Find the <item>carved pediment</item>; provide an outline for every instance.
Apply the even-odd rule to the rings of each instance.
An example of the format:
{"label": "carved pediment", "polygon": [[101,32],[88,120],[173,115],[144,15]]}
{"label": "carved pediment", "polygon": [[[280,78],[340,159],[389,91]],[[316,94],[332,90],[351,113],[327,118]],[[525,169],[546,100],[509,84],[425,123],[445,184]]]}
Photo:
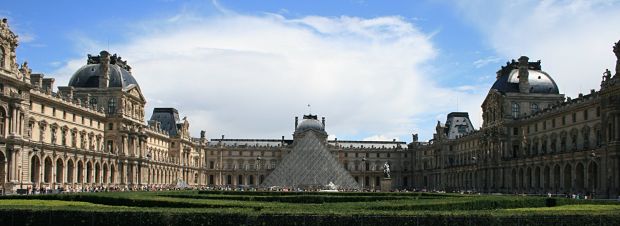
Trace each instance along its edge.
{"label": "carved pediment", "polygon": [[134,85],[130,85],[128,89],[126,91],[129,95],[130,96],[137,98],[144,102],[145,100],[144,96],[142,95],[141,91],[138,86]]}

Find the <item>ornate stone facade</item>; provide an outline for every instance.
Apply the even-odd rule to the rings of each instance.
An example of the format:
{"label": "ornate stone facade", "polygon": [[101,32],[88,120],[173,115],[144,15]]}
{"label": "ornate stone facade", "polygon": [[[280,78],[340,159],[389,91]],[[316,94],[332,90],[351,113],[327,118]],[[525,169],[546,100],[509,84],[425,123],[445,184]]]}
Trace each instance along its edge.
{"label": "ornate stone facade", "polygon": [[[551,193],[576,193],[615,198],[620,194],[620,78],[617,73],[612,77],[610,72],[606,69],[599,91],[591,90],[589,94],[580,94],[576,99],[566,98],[560,94],[555,83],[548,74],[542,71],[540,62],[529,62],[527,57],[522,57],[517,61],[509,62],[497,72],[497,79],[482,105],[484,123],[480,130],[470,132],[454,138],[447,137],[443,126],[439,124],[434,138],[428,142],[412,142],[409,146],[414,166],[410,176],[415,179],[413,186],[420,188],[454,191],[463,191],[542,194]],[[617,43],[614,47],[614,52],[619,59],[616,68],[620,66],[619,48]]]}

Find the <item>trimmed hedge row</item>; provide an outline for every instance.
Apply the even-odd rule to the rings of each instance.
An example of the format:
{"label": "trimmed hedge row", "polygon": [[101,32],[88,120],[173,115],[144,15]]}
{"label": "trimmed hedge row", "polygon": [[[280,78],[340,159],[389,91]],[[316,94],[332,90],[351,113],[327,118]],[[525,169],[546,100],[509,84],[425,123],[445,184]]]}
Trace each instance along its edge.
{"label": "trimmed hedge row", "polygon": [[52,194],[50,195],[42,195],[20,196],[0,196],[0,199],[13,199],[36,200],[51,200],[74,201],[79,201],[105,205],[118,206],[141,207],[157,207],[180,208],[249,208],[246,206],[229,204],[229,205],[212,204],[204,203],[196,203],[177,201],[150,199],[133,198],[129,197],[123,197],[104,195],[82,194]]}
{"label": "trimmed hedge row", "polygon": [[420,211],[425,210],[430,211],[473,210],[487,210],[502,209],[525,208],[551,207],[572,204],[620,204],[616,202],[599,202],[558,198],[545,198],[523,197],[503,197],[499,198],[491,197],[481,197],[469,200],[457,200],[445,202],[428,204],[417,204],[413,203],[410,205],[388,205],[372,206],[367,209],[374,210],[396,210],[400,211],[404,210],[409,211]]}
{"label": "trimmed hedge row", "polygon": [[198,194],[207,195],[213,194],[214,195],[240,195],[240,194],[252,196],[296,196],[303,195],[310,196],[314,195],[325,196],[374,196],[407,197],[431,197],[435,198],[454,197],[467,197],[464,195],[455,194],[437,193],[411,192],[294,192],[262,191],[222,191],[212,190],[210,191],[198,191]]}
{"label": "trimmed hedge row", "polygon": [[239,194],[235,195],[188,195],[181,194],[177,195],[161,195],[159,196],[178,198],[201,199],[226,200],[249,201],[272,202],[294,203],[309,204],[334,203],[339,202],[367,202],[391,200],[413,199],[410,197],[388,196],[343,196],[321,195],[312,195],[280,196],[264,196],[242,195]]}
{"label": "trimmed hedge row", "polygon": [[139,226],[176,225],[190,226],[195,225],[245,225],[249,226],[270,225],[320,226],[365,225],[409,225],[413,226],[424,225],[432,225],[436,226],[447,225],[499,225],[503,226],[522,225],[563,225],[567,226],[610,225],[620,225],[620,217],[614,216],[579,215],[547,216],[534,215],[514,217],[507,217],[487,215],[458,216],[442,215],[432,215],[408,217],[404,216],[346,216],[324,215],[281,215],[265,214],[256,216],[252,215],[223,213],[177,213],[155,212],[118,212],[58,211],[0,210],[0,220],[3,226],[30,225],[38,225],[42,226],[51,225],[106,225]]}

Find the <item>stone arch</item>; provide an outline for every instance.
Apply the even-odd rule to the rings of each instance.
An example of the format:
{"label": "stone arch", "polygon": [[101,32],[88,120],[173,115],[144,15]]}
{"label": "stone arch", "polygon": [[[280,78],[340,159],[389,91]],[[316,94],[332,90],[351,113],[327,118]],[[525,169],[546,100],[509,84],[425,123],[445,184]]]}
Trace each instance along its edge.
{"label": "stone arch", "polygon": [[533,178],[532,171],[531,167],[527,167],[526,172],[525,185],[525,189],[527,190],[531,190],[533,187]]}
{"label": "stone arch", "polygon": [[102,166],[102,181],[103,179],[102,183],[107,184],[109,180],[107,179],[109,178],[108,171],[108,166],[106,162],[104,162]]}
{"label": "stone arch", "polygon": [[[5,108],[0,106],[0,136],[4,136],[6,133],[7,128],[6,127],[8,118],[6,112],[7,112]],[[9,161],[4,161],[7,162]],[[2,63],[1,61],[0,63]]]}
{"label": "stone arch", "polygon": [[588,166],[587,177],[588,178],[587,189],[588,192],[596,192],[596,191],[598,187],[598,165],[596,162],[592,161],[591,161]]}
{"label": "stone arch", "polygon": [[511,187],[514,191],[515,190],[518,188],[517,179],[517,170],[513,168],[512,170],[511,177],[512,182]]}
{"label": "stone arch", "polygon": [[559,191],[561,187],[561,169],[559,164],[557,164],[554,166],[553,173],[553,188],[554,188],[556,192],[560,192]]}
{"label": "stone arch", "polygon": [[536,166],[534,172],[533,178],[533,182],[532,187],[537,190],[541,189],[541,170],[539,166]]}
{"label": "stone arch", "polygon": [[580,161],[575,167],[576,190],[581,193],[584,189],[584,177],[585,179],[584,170],[584,166]]}
{"label": "stone arch", "polygon": [[67,162],[67,183],[71,183],[75,182],[74,179],[74,174],[75,168],[74,161],[72,159],[68,159]]}
{"label": "stone arch", "polygon": [[51,183],[53,178],[52,179],[53,163],[50,157],[49,156],[45,158],[44,163],[44,182],[47,183]]}
{"label": "stone arch", "polygon": [[572,188],[572,166],[568,163],[567,163],[564,168],[563,177],[564,185],[563,183],[564,191],[570,191]]}
{"label": "stone arch", "polygon": [[523,190],[524,188],[524,184],[525,180],[524,176],[524,172],[523,168],[519,168],[519,177],[518,182],[519,180],[519,184],[518,186],[520,190]]}
{"label": "stone arch", "polygon": [[40,177],[41,173],[40,171],[41,167],[41,163],[39,158],[37,155],[33,155],[35,156],[32,156],[30,164],[30,174],[31,182],[36,183],[34,184],[41,182]]}
{"label": "stone arch", "polygon": [[64,167],[63,160],[60,158],[59,157],[56,161],[56,175],[55,182],[58,183],[64,183],[64,171],[63,173]]}
{"label": "stone arch", "polygon": [[4,170],[6,169],[8,160],[7,162],[5,155],[3,151],[0,151],[0,188],[4,188],[5,181],[7,181],[7,172]]}
{"label": "stone arch", "polygon": [[97,183],[101,183],[101,166],[99,162],[97,162],[99,161],[95,162],[94,167],[95,170],[94,175],[94,180],[95,178],[94,182]]}
{"label": "stone arch", "polygon": [[77,182],[80,183],[84,183],[84,164],[82,160],[78,160],[77,163]]}
{"label": "stone arch", "polygon": [[114,184],[116,182],[115,177],[115,173],[116,171],[115,166],[112,162],[110,165],[110,179],[109,183],[112,184]]}
{"label": "stone arch", "polygon": [[548,165],[544,167],[543,172],[543,179],[542,186],[543,190],[547,192],[550,190],[551,186],[551,169]]}
{"label": "stone arch", "polygon": [[93,166],[92,161],[86,161],[86,183],[92,183],[92,178]]}

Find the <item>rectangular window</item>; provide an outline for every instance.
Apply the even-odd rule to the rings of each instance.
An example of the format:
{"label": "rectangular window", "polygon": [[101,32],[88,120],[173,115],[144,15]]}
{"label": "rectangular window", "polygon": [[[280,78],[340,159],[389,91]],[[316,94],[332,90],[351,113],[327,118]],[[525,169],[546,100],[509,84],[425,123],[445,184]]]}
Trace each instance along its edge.
{"label": "rectangular window", "polygon": [[32,112],[33,107],[33,103],[34,102],[30,101],[29,110],[31,110]]}
{"label": "rectangular window", "polygon": [[513,130],[513,135],[516,135],[514,136],[518,135],[518,127],[514,127]]}
{"label": "rectangular window", "polygon": [[66,111],[63,110],[63,119],[66,119]]}
{"label": "rectangular window", "polygon": [[597,107],[596,110],[596,116],[599,117],[600,117],[600,107]]}
{"label": "rectangular window", "polygon": [[542,124],[543,122],[543,130],[546,130],[547,128],[547,121],[543,121]]}
{"label": "rectangular window", "polygon": [[55,118],[56,114],[56,109],[54,106],[52,109],[52,116],[54,116]]}
{"label": "rectangular window", "polygon": [[588,120],[588,109],[587,109],[586,110],[585,109],[583,113],[584,115],[584,120]]}
{"label": "rectangular window", "polygon": [[44,114],[45,112],[45,105],[42,104],[41,107],[41,113]]}
{"label": "rectangular window", "polygon": [[108,126],[108,130],[113,130],[114,126],[113,123],[109,123]]}
{"label": "rectangular window", "polygon": [[572,115],[572,122],[575,123],[576,123],[577,119],[576,117],[577,115],[578,114],[574,113]]}
{"label": "rectangular window", "polygon": [[72,121],[75,122],[76,120],[76,115],[74,114],[72,114]]}
{"label": "rectangular window", "polygon": [[556,119],[555,117],[552,121],[552,128],[555,128],[556,126]]}
{"label": "rectangular window", "polygon": [[566,117],[564,114],[562,117],[562,124],[563,126],[566,125]]}

